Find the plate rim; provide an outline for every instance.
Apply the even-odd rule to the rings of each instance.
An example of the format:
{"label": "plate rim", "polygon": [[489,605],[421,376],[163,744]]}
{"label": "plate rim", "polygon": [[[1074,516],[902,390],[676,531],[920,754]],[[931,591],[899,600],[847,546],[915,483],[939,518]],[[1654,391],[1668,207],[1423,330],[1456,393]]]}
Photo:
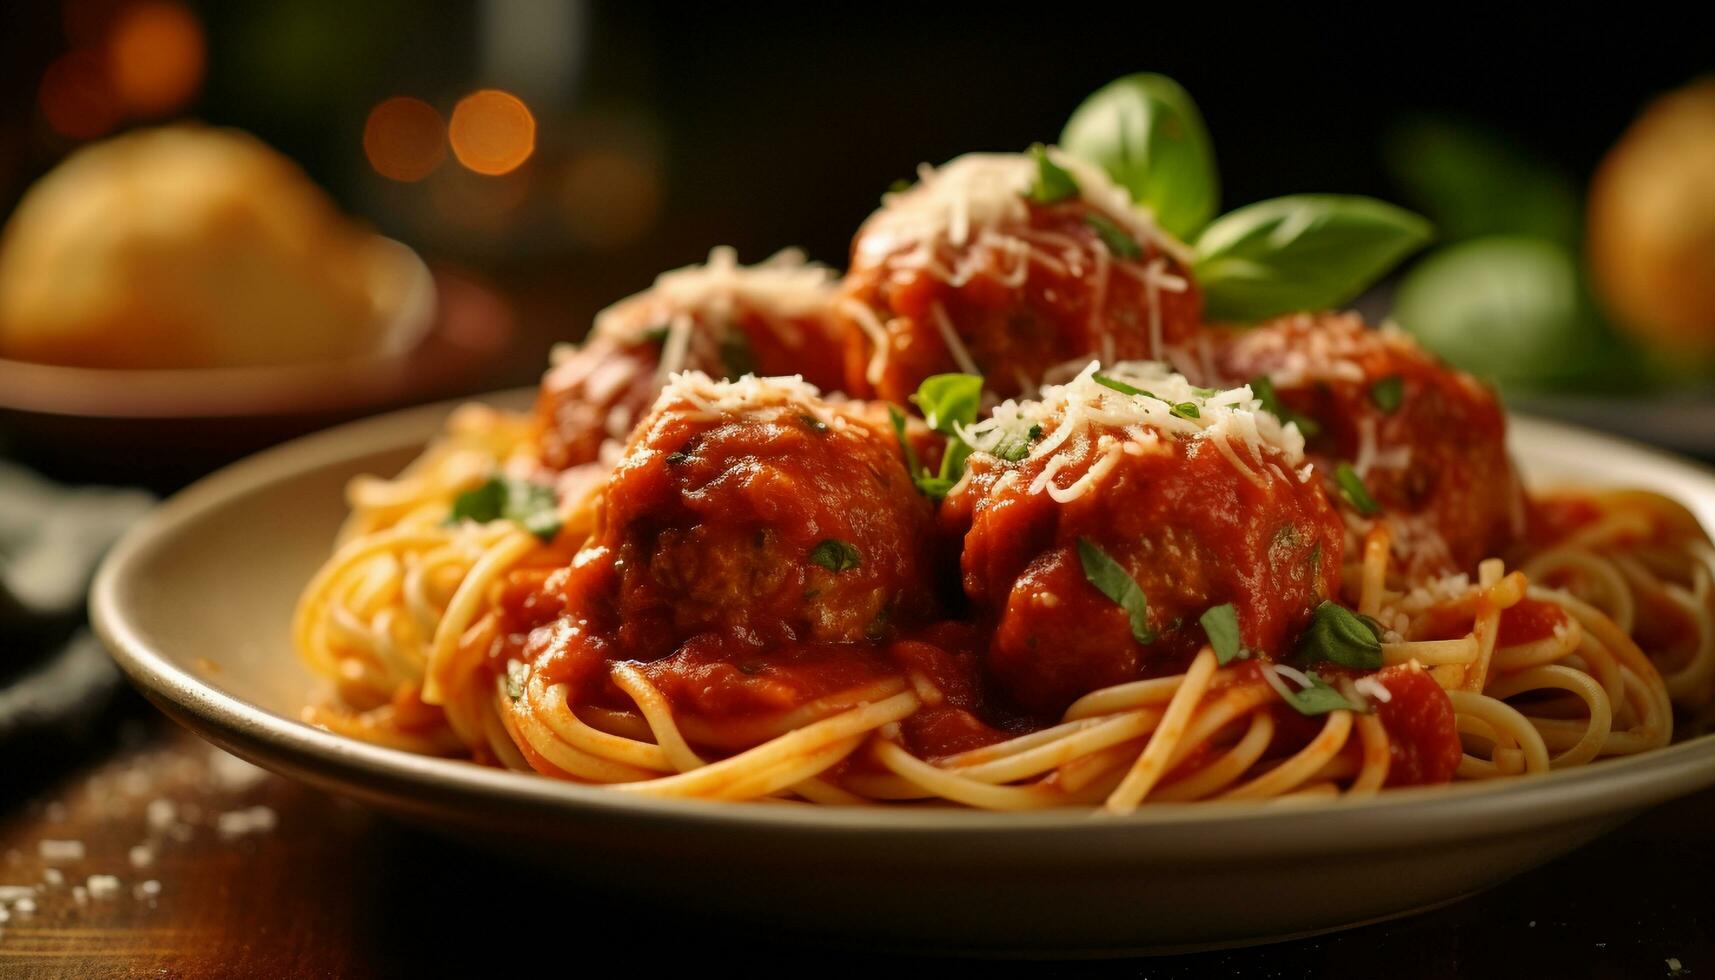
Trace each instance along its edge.
{"label": "plate rim", "polygon": [[[200,516],[226,502],[311,469],[422,443],[454,407],[470,401],[516,406],[534,391],[522,388],[454,399],[359,420],[284,443],[214,472],[161,503],[122,538],[102,561],[91,588],[90,615],[95,631],[129,678],[150,697],[172,705],[166,712],[204,738],[226,742],[266,768],[275,753],[339,786],[369,779],[442,801],[646,821],[686,828],[743,829],[814,834],[973,835],[983,840],[1017,835],[1070,834],[1094,847],[1172,840],[1172,855],[1192,861],[1279,854],[1285,840],[1298,852],[1378,849],[1514,832],[1545,824],[1589,820],[1650,806],[1715,784],[1715,732],[1653,751],[1535,777],[1395,790],[1374,797],[1306,807],[1252,802],[1157,804],[1119,818],[1074,808],[998,813],[960,808],[779,806],[645,797],[360,742],[267,710],[199,677],[152,643],[124,609],[129,575],[154,551],[195,527]],[[1598,451],[1623,464],[1626,458],[1677,471],[1680,480],[1702,485],[1710,507],[1715,509],[1715,469],[1631,441],[1564,424],[1509,414],[1511,440],[1550,438],[1580,444],[1579,454]],[[270,751],[244,752],[258,742]]]}

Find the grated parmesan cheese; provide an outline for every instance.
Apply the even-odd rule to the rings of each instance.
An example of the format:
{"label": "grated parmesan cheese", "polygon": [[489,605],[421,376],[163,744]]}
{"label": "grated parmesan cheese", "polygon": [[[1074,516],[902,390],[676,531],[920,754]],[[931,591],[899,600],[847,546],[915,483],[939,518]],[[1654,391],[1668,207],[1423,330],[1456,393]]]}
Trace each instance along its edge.
{"label": "grated parmesan cheese", "polygon": [[793,320],[817,316],[827,311],[835,290],[836,273],[825,265],[809,262],[799,249],[785,249],[756,266],[740,266],[734,248],[723,246],[712,249],[707,262],[661,273],[650,288],[598,312],[590,336],[625,344],[640,343],[648,332],[666,325],[668,333],[662,344],[661,375],[663,379],[693,363],[705,363],[711,352],[718,357],[718,345],[741,309],[757,310],[786,347],[798,347],[803,341]]}
{"label": "grated parmesan cheese", "polygon": [[762,409],[789,408],[796,413],[809,415],[833,429],[844,429],[848,423],[845,415],[831,409],[821,397],[817,387],[802,380],[801,376],[759,377],[748,375],[736,380],[714,380],[702,372],[688,371],[673,375],[659,396],[652,411],[658,411],[679,403],[688,404],[690,417],[712,421]]}
{"label": "grated parmesan cheese", "polygon": [[[1099,362],[1090,362],[1067,383],[1043,387],[1039,399],[1003,401],[987,418],[959,429],[959,436],[980,453],[992,454],[1004,442],[1014,441],[1037,425],[1044,434],[1030,449],[1028,459],[1047,459],[1028,490],[1032,493],[1048,492],[1061,503],[1079,497],[1111,470],[1121,454],[1159,452],[1163,444],[1174,440],[1210,441],[1243,476],[1262,483],[1261,470],[1273,469],[1284,479],[1300,479],[1304,441],[1295,424],[1282,422],[1264,410],[1247,386],[1224,390],[1201,389],[1159,362],[1122,362],[1103,372]],[[1120,429],[1124,440],[1104,434],[1097,448],[1101,455],[1073,485],[1061,489],[1052,478],[1068,461],[1058,453],[1077,432],[1096,425]],[[1108,387],[1096,379],[1098,374],[1150,393],[1136,396]],[[1186,404],[1196,407],[1195,418],[1175,410]],[[1252,462],[1241,460],[1233,446],[1244,448]]]}
{"label": "grated parmesan cheese", "polygon": [[1387,686],[1373,677],[1361,677],[1352,682],[1356,691],[1372,701],[1385,704],[1390,702],[1393,696]]}
{"label": "grated parmesan cheese", "polygon": [[[904,243],[917,246],[922,265],[929,266],[944,245],[962,249],[998,227],[1027,224],[1029,214],[1026,194],[1036,177],[1037,165],[1029,155],[1021,153],[971,153],[956,158],[938,168],[925,164],[919,167],[917,184],[883,196],[883,206],[866,221],[858,236],[858,258],[874,260],[886,257]],[[1051,161],[1074,177],[1081,199],[1117,221],[1134,235],[1188,264],[1190,249],[1157,227],[1149,213],[1134,206],[1127,191],[1113,182],[1101,169],[1054,148],[1046,150]],[[1007,244],[1017,258],[1017,265],[1026,260],[1017,245]]]}

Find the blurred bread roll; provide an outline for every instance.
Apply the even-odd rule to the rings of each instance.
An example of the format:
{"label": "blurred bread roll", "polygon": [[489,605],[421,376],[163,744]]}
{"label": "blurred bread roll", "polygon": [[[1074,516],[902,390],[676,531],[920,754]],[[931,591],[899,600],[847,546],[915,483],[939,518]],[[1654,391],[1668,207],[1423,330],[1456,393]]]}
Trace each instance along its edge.
{"label": "blurred bread roll", "polygon": [[364,355],[388,346],[395,313],[405,302],[417,265],[403,248],[350,221],[294,163],[247,134],[232,130],[178,125],[134,132],[78,150],[27,192],[0,238],[0,357],[54,364],[110,368],[175,368],[298,364]]}
{"label": "blurred bread roll", "polygon": [[1600,294],[1617,324],[1658,350],[1697,357],[1715,356],[1715,77],[1709,77],[1670,93],[1651,103],[1608,154],[1592,181],[1588,235],[1589,263]]}

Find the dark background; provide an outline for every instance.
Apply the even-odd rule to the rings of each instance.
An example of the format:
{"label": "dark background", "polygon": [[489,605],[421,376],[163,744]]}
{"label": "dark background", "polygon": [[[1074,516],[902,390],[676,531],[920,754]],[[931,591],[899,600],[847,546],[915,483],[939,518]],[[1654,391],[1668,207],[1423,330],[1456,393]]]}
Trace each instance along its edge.
{"label": "dark background", "polygon": [[[1630,7],[1580,19],[1557,7],[1534,13],[1442,7],[1255,11],[1227,5],[1171,10],[1148,4],[1105,9],[1081,5],[575,4],[560,39],[565,78],[550,91],[520,90],[540,121],[538,153],[513,176],[474,179],[508,189],[467,193],[463,213],[446,209],[435,186],[454,180],[451,158],[425,182],[403,185],[377,178],[365,164],[360,138],[367,109],[390,95],[416,95],[447,113],[460,94],[495,82],[495,61],[482,53],[487,4],[301,0],[292,4],[194,3],[207,33],[208,69],[200,93],[180,114],[250,129],[299,161],[349,209],[438,259],[456,259],[505,281],[526,309],[526,344],[512,372],[522,380],[551,337],[578,336],[594,308],[645,285],[661,269],[702,259],[711,244],[733,243],[747,261],[796,243],[824,262],[841,263],[852,232],[892,180],[971,149],[1012,150],[1055,137],[1070,111],[1100,84],[1131,71],[1158,70],[1179,79],[1199,101],[1217,145],[1227,207],[1283,193],[1321,189],[1398,198],[1382,150],[1392,128],[1427,113],[1482,124],[1582,181],[1646,100],[1715,67],[1708,33],[1660,8]],[[32,110],[37,78],[68,43],[61,4],[6,4],[0,58],[0,209],[74,144],[47,130]],[[624,241],[588,242],[551,217],[554,167],[583,149],[616,143],[638,148],[660,183],[661,203]]]}
{"label": "dark background", "polygon": [[[1387,154],[1390,132],[1425,115],[1474,122],[1581,183],[1647,100],[1715,68],[1708,26],[1636,4],[1577,19],[1560,6],[1520,12],[1427,5],[1257,11],[1238,5],[1020,5],[461,2],[298,0],[289,3],[193,2],[208,60],[196,94],[164,118],[197,118],[252,131],[298,162],[350,212],[491,288],[518,312],[518,344],[481,388],[533,381],[551,341],[580,337],[594,310],[645,286],[660,270],[701,260],[713,244],[734,244],[746,262],[793,244],[834,265],[882,190],[923,162],[1053,140],[1074,106],[1103,83],[1132,71],[1153,70],[1178,78],[1201,103],[1221,164],[1224,208],[1294,191],[1341,191],[1401,199]],[[511,869],[344,809],[318,794],[275,780],[257,791],[282,811],[285,832],[238,858],[200,845],[158,874],[175,890],[157,914],[130,905],[99,944],[82,938],[80,918],[26,936],[14,922],[10,956],[36,951],[38,976],[146,970],[167,962],[178,975],[221,975],[241,961],[258,973],[383,973],[491,960],[520,934],[597,942],[610,920],[599,895],[568,902],[565,882]],[[1478,898],[1426,916],[1293,944],[1176,959],[1047,968],[1132,975],[1665,976],[1668,956],[1701,974],[1712,968],[1708,792],[1663,809],[1593,847]],[[520,94],[539,121],[537,152],[506,177],[470,175],[451,158],[417,184],[385,180],[366,161],[362,137],[369,109],[395,95],[424,99],[446,116],[468,92],[493,85]],[[75,44],[75,28],[128,0],[0,0],[0,219],[32,181],[81,144],[50,127],[38,109],[42,74]],[[132,757],[112,748],[114,718],[154,717],[133,698],[108,708],[118,681],[109,672],[100,699],[85,696],[91,738],[71,737],[64,717],[46,734],[0,739],[0,849],[27,849],[37,837],[75,832],[42,823],[42,802],[76,801],[93,759],[118,772]],[[617,229],[591,231],[588,204],[566,205],[579,161],[602,151],[627,161],[647,192]],[[733,962],[781,962],[837,970],[901,965],[845,950],[800,950],[760,928],[683,943]],[[556,26],[539,39],[555,71],[533,76],[486,42],[497,10]],[[446,921],[449,881],[462,897],[487,874],[503,882],[453,934],[425,944],[423,929]],[[72,812],[77,833],[121,856],[136,829],[94,809]],[[184,754],[202,749],[154,728],[148,737]],[[199,908],[213,924],[205,935],[181,928]],[[234,903],[262,874],[265,902]],[[107,465],[100,479],[127,483],[137,474]],[[359,884],[326,900],[336,872]],[[0,635],[0,655],[19,643]]]}

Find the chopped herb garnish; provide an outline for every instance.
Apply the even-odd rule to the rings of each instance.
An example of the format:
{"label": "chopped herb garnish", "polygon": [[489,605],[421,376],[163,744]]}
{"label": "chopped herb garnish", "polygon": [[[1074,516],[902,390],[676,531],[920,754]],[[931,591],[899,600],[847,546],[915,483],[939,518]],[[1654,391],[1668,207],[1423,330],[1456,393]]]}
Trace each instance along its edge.
{"label": "chopped herb garnish", "polygon": [[826,433],[829,429],[828,424],[813,416],[808,414],[799,414],[797,417],[798,421],[806,428],[819,434]]}
{"label": "chopped herb garnish", "polygon": [[1348,504],[1364,516],[1372,516],[1380,512],[1381,508],[1369,494],[1361,478],[1349,463],[1341,462],[1336,469],[1336,481],[1342,496]]}
{"label": "chopped herb garnish", "polygon": [[669,465],[681,465],[688,462],[693,458],[691,454],[683,451],[676,451],[668,455],[664,461]]}
{"label": "chopped herb garnish", "polygon": [[1391,414],[1399,409],[1404,397],[1404,378],[1399,375],[1392,375],[1375,382],[1370,388],[1370,395],[1374,404],[1385,413]]}
{"label": "chopped herb garnish", "polygon": [[1093,374],[1092,379],[1097,383],[1120,393],[1133,396],[1156,397],[1152,393],[1136,387],[1119,380],[1100,374]]}
{"label": "chopped herb garnish", "polygon": [[1200,419],[1200,409],[1194,402],[1173,403],[1149,391],[1141,389],[1119,380],[1105,375],[1096,374],[1091,377],[1096,383],[1126,395],[1152,398],[1167,404],[1172,415],[1188,419]]}
{"label": "chopped herb garnish", "polygon": [[529,677],[530,669],[527,663],[517,660],[508,660],[506,666],[506,693],[509,699],[515,701],[519,700],[522,696]]}
{"label": "chopped herb garnish", "polygon": [[989,454],[1010,462],[1019,462],[1028,456],[1031,444],[1040,438],[1042,430],[1040,425],[1034,423],[1025,433],[1014,430],[1004,430]]}
{"label": "chopped herb garnish", "polygon": [[485,523],[501,520],[513,521],[545,541],[551,541],[558,533],[561,523],[557,510],[556,496],[552,487],[522,479],[495,477],[480,486],[459,495],[453,504],[449,522],[470,521]]}
{"label": "chopped herb garnish", "polygon": [[660,325],[644,331],[641,337],[644,342],[659,345],[664,344],[671,332],[671,325]]}
{"label": "chopped herb garnish", "polygon": [[910,189],[914,183],[910,178],[901,177],[894,180],[889,184],[888,193],[894,194],[898,194]]}
{"label": "chopped herb garnish", "polygon": [[1070,174],[1051,160],[1043,144],[1035,143],[1028,150],[1036,165],[1036,172],[1030,188],[1025,192],[1028,198],[1038,204],[1054,204],[1076,196],[1080,193],[1079,186]]}
{"label": "chopped herb garnish", "polygon": [[1310,716],[1322,715],[1338,710],[1362,711],[1361,707],[1352,703],[1339,691],[1314,672],[1305,674],[1312,686],[1294,691],[1287,685],[1287,693],[1284,697],[1286,703],[1303,715]]}
{"label": "chopped herb garnish", "polygon": [[746,375],[755,375],[759,373],[748,342],[744,334],[735,329],[729,330],[719,343],[719,351],[726,374],[726,380],[735,380]]}
{"label": "chopped herb garnish", "polygon": [[1331,600],[1325,600],[1316,607],[1311,622],[1298,639],[1294,658],[1303,663],[1330,662],[1357,669],[1374,670],[1383,667],[1380,626],[1368,617],[1362,616]]}
{"label": "chopped herb garnish", "polygon": [[1097,235],[1112,252],[1124,258],[1131,259],[1141,258],[1143,254],[1142,248],[1131,234],[1108,217],[1099,213],[1093,212],[1085,216],[1084,222],[1095,231]]}
{"label": "chopped herb garnish", "polygon": [[1216,654],[1219,665],[1225,665],[1237,658],[1245,657],[1246,653],[1242,648],[1235,608],[1230,602],[1210,608],[1198,620]]}
{"label": "chopped herb garnish", "polygon": [[1080,537],[1077,542],[1077,549],[1084,574],[1087,580],[1108,598],[1123,608],[1127,613],[1132,637],[1140,644],[1147,645],[1155,642],[1156,634],[1149,626],[1147,598],[1132,576],[1110,556],[1088,539]]}
{"label": "chopped herb garnish", "polygon": [[814,546],[810,554],[810,562],[837,573],[858,567],[861,563],[861,554],[857,548],[851,544],[837,539],[825,539]]}
{"label": "chopped herb garnish", "polygon": [[1303,436],[1307,439],[1313,438],[1321,432],[1321,425],[1314,420],[1285,406],[1281,402],[1270,378],[1266,376],[1259,376],[1248,382],[1253,394],[1261,403],[1264,410],[1276,416],[1283,423],[1295,423]]}

